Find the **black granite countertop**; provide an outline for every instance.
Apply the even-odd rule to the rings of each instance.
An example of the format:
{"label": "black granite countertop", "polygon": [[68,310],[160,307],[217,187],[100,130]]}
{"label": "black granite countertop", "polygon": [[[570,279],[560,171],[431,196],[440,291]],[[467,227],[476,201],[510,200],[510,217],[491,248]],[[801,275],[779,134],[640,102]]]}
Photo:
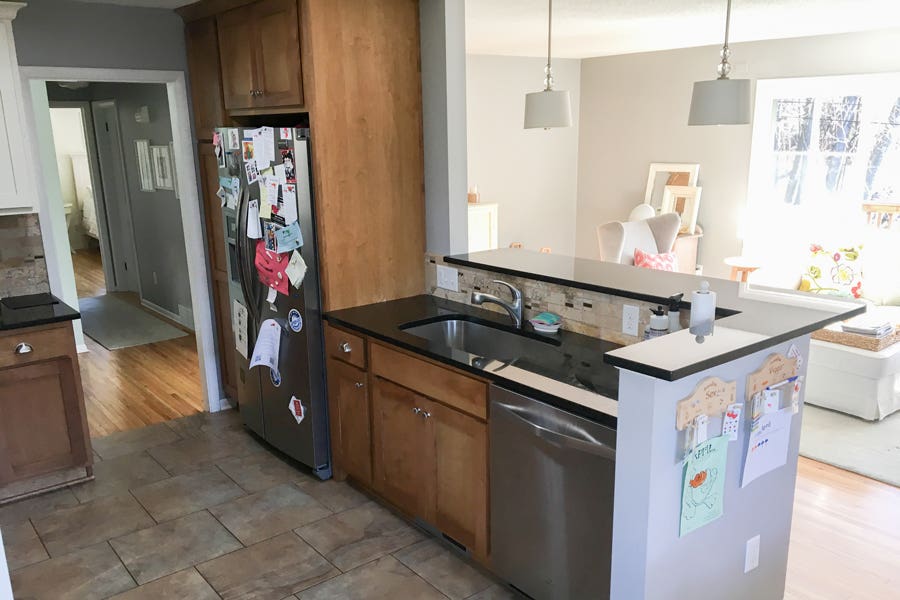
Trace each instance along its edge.
{"label": "black granite countertop", "polygon": [[44,293],[40,294],[7,297],[0,299],[0,331],[43,325],[74,320],[80,318],[80,313],[52,295]]}
{"label": "black granite countertop", "polygon": [[511,361],[501,357],[479,356],[406,333],[400,327],[413,323],[430,322],[451,315],[461,315],[470,320],[488,322],[503,329],[514,331],[506,315],[427,295],[407,298],[329,312],[323,317],[332,324],[344,327],[486,378],[512,390],[535,397],[575,413],[615,426],[616,400],[618,393],[618,371],[602,359],[605,353],[620,346],[614,343],[565,331],[554,334],[539,334],[527,322],[523,327],[524,334],[542,342],[537,349],[531,349]]}
{"label": "black granite countertop", "polygon": [[665,304],[668,297],[682,291],[688,301],[692,291],[699,289],[701,281],[708,281],[717,298],[718,314],[713,335],[705,336],[703,343],[698,343],[693,334],[685,330],[607,352],[604,357],[606,363],[661,379],[673,381],[736,359],[820,329],[829,324],[865,312],[865,305],[861,302],[742,284],[733,281],[646,269],[601,261],[534,252],[521,249],[502,249],[445,257],[448,263],[645,301]]}

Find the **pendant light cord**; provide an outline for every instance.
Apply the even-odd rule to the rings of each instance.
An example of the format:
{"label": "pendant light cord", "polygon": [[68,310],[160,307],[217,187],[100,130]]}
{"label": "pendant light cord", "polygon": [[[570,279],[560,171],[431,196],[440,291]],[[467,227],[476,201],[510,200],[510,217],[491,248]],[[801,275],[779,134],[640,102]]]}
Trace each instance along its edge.
{"label": "pendant light cord", "polygon": [[551,91],[553,82],[552,77],[551,54],[552,30],[552,0],[548,0],[548,48],[547,52],[548,56],[545,76],[545,91]]}
{"label": "pendant light cord", "polygon": [[730,54],[729,41],[732,0],[727,0],[725,34],[724,44],[720,53],[721,57],[721,61],[717,68],[718,79],[727,79],[732,69],[731,65],[729,62]]}

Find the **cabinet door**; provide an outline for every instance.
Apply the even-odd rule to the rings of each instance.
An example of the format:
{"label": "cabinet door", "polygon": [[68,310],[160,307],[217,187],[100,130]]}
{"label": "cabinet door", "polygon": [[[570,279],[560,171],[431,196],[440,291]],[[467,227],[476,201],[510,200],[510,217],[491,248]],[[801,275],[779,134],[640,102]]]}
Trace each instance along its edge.
{"label": "cabinet door", "polygon": [[225,239],[224,218],[220,198],[215,194],[219,187],[218,174],[218,162],[212,144],[208,142],[197,143],[197,148],[199,156],[201,193],[201,201],[206,222],[207,238],[207,246],[210,258],[211,268],[218,271],[227,272],[227,245]]}
{"label": "cabinet door", "polygon": [[329,416],[331,425],[332,451],[338,468],[367,485],[371,485],[372,477],[372,463],[370,421],[370,414],[367,390],[367,373],[353,366],[330,358],[327,362],[327,372],[329,407]]}
{"label": "cabinet door", "polygon": [[251,108],[257,104],[254,92],[259,87],[256,75],[257,67],[256,62],[258,53],[254,47],[255,41],[253,15],[253,4],[229,10],[217,16],[218,44],[221,66],[223,99],[226,109],[242,109]]}
{"label": "cabinet door", "polygon": [[488,456],[487,425],[479,420],[431,401],[428,410],[431,415],[429,419],[433,437],[435,463],[434,474],[434,524],[443,532],[468,548],[478,557],[486,558],[488,547]]}
{"label": "cabinet door", "polygon": [[256,99],[256,105],[263,107],[299,106],[303,104],[301,73],[298,12],[296,0],[263,0],[254,4],[254,22],[257,38],[257,87],[262,93]]}
{"label": "cabinet door", "polygon": [[66,468],[90,464],[82,419],[80,398],[78,394],[80,382],[75,379],[73,362],[68,358],[53,360],[0,370],[0,484],[27,478]]}
{"label": "cabinet door", "polygon": [[373,487],[386,498],[407,513],[428,519],[430,515],[429,506],[429,486],[433,476],[433,450],[426,421],[421,412],[428,402],[425,398],[411,391],[379,378],[374,378],[372,393],[373,425]]}
{"label": "cabinet door", "polygon": [[191,99],[197,140],[211,140],[215,128],[226,124],[223,104],[222,89],[220,81],[220,68],[216,22],[214,18],[210,18],[189,22],[186,26],[186,46],[191,87]]}

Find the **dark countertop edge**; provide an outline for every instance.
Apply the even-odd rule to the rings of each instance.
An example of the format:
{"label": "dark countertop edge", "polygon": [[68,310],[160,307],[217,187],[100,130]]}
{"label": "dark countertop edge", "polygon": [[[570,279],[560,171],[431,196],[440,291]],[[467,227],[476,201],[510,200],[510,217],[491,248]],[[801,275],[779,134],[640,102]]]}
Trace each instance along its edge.
{"label": "dark countertop edge", "polygon": [[474,368],[464,363],[456,361],[404,342],[400,340],[338,317],[326,312],[322,316],[328,322],[346,329],[361,333],[371,338],[391,345],[471,374],[481,379],[486,379],[512,391],[522,393],[533,398],[540,400],[566,411],[616,429],[617,425],[617,417],[591,409],[580,404],[572,402],[490,372]]}
{"label": "dark countertop edge", "polygon": [[675,381],[683,378],[777,345],[818,330],[832,323],[862,314],[866,311],[866,305],[861,305],[858,309],[806,326],[781,334],[773,336],[761,341],[748,344],[738,349],[720,354],[714,357],[699,361],[689,366],[674,370],[667,370],[611,355],[608,353],[604,354],[604,362],[614,366],[667,381]]}
{"label": "dark countertop edge", "polygon": [[77,320],[81,318],[80,313],[76,312],[73,314],[59,315],[51,317],[31,319],[25,322],[9,324],[7,325],[0,324],[0,331],[9,331],[26,328]]}
{"label": "dark countertop edge", "polygon": [[[80,312],[69,305],[53,294],[46,294],[57,302],[53,304],[47,304],[15,309],[10,308],[6,305],[0,308],[0,331],[8,331],[77,320],[81,318]],[[41,310],[53,306],[53,315],[41,314],[37,316],[29,317],[23,316],[31,312],[37,313]],[[14,320],[7,322],[3,315],[12,315],[17,313],[22,316],[21,320]],[[27,296],[39,294],[28,294]]]}
{"label": "dark countertop edge", "polygon": [[[494,266],[472,261],[463,260],[457,257],[448,255],[443,257],[444,263],[457,265],[489,272],[498,273],[580,289],[602,293],[658,304],[664,304],[668,303],[668,298],[605,286],[539,274],[520,270]],[[717,308],[717,315],[724,316],[734,314],[738,311]],[[690,302],[682,301],[681,305],[689,308]]]}

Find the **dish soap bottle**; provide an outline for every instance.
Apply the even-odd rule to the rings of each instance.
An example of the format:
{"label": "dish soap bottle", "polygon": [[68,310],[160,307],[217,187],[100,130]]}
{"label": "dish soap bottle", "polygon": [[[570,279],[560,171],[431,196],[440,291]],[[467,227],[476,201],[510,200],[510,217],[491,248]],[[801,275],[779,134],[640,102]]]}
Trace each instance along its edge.
{"label": "dish soap bottle", "polygon": [[654,309],[650,309],[652,313],[649,325],[645,328],[644,337],[645,340],[666,335],[669,331],[669,318],[665,309],[661,305]]}
{"label": "dish soap bottle", "polygon": [[669,323],[668,328],[670,333],[678,331],[682,328],[680,320],[680,304],[684,295],[682,292],[669,297],[668,318]]}

